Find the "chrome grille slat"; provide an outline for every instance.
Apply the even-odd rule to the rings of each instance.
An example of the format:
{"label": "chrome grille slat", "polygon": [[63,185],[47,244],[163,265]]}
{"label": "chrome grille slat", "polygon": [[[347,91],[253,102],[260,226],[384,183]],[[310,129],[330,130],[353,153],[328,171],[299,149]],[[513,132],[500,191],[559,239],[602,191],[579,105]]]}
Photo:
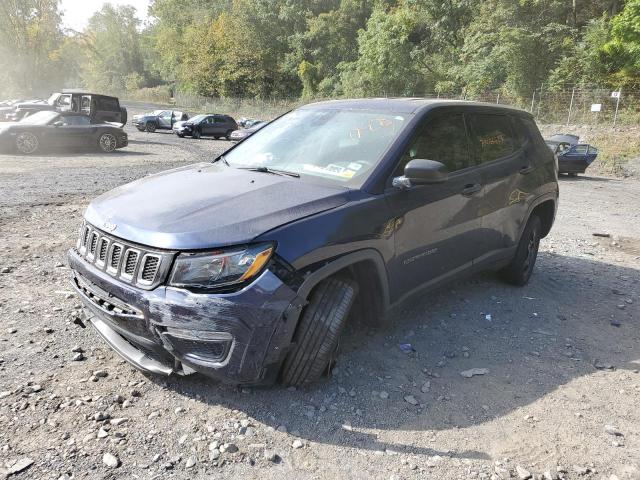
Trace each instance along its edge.
{"label": "chrome grille slat", "polygon": [[173,256],[176,252],[167,252],[153,251],[129,244],[99,230],[86,222],[80,230],[79,238],[77,244],[77,251],[88,263],[92,264],[97,268],[122,281],[146,289],[151,289],[160,284],[165,278]]}

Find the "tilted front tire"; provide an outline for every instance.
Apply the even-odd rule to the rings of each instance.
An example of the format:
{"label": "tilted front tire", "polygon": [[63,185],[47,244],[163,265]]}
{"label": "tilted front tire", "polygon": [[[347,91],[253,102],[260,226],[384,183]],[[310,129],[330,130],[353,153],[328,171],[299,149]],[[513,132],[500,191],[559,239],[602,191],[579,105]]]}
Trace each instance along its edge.
{"label": "tilted front tire", "polygon": [[153,122],[147,122],[145,128],[148,133],[153,133],[155,132],[157,127],[155,123]]}
{"label": "tilted front tire", "polygon": [[192,138],[195,139],[199,139],[201,137],[201,133],[197,130],[194,130],[192,134]]}
{"label": "tilted front tire", "polygon": [[341,334],[355,300],[358,289],[357,283],[349,279],[334,277],[324,280],[316,286],[311,295],[309,303],[306,307],[300,319],[293,339],[294,347],[289,353],[284,362],[281,373],[282,382],[286,385],[298,386],[314,382],[319,379],[326,370],[338,344],[338,340]]}
{"label": "tilted front tire", "polygon": [[540,217],[532,214],[524,230],[517,248],[515,256],[511,263],[500,272],[503,279],[507,282],[517,286],[523,286],[527,284],[532,274],[537,257],[542,228],[542,223]]}

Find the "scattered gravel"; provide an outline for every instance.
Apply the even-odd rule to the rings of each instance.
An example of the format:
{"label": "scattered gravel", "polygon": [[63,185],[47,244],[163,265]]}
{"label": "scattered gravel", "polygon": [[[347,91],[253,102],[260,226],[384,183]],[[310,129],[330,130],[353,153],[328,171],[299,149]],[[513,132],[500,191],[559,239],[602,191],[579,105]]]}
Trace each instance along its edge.
{"label": "scattered gravel", "polygon": [[[596,178],[561,179],[561,198],[555,227],[542,244],[532,283],[521,289],[502,284],[493,273],[478,275],[405,302],[389,314],[389,326],[377,329],[361,320],[348,325],[341,346],[336,375],[307,388],[239,388],[208,381],[204,377],[164,378],[141,375],[107,347],[84,318],[69,280],[65,251],[74,244],[84,210],[91,198],[115,186],[169,168],[209,159],[230,146],[227,141],[178,139],[167,133],[145,134],[129,128],[131,146],[108,157],[97,153],[27,157],[0,154],[0,478],[62,480],[90,479],[238,478],[399,479],[504,480],[511,478],[617,480],[640,478],[637,452],[640,435],[640,324],[640,181]],[[406,354],[397,347],[408,342],[413,350]],[[592,232],[607,232],[611,237],[593,237]]]}

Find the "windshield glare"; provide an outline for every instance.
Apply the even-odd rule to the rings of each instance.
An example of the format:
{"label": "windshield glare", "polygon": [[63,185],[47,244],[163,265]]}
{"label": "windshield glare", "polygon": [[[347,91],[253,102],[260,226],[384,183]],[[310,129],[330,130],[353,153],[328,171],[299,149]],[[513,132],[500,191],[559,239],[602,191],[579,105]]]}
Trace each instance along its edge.
{"label": "windshield glare", "polygon": [[52,121],[59,116],[57,112],[49,111],[40,111],[42,112],[37,112],[21,120],[20,123],[26,124],[37,125],[45,125]]}
{"label": "windshield glare", "polygon": [[280,170],[329,179],[349,186],[358,187],[362,185],[376,166],[388,148],[397,137],[407,120],[405,115],[352,110],[320,109],[301,109],[289,113],[259,130],[225,155],[225,159],[232,167],[247,168],[267,167],[276,170]]}
{"label": "windshield glare", "polygon": [[202,120],[207,117],[207,115],[201,114],[193,117],[188,120],[190,122],[196,123]]}

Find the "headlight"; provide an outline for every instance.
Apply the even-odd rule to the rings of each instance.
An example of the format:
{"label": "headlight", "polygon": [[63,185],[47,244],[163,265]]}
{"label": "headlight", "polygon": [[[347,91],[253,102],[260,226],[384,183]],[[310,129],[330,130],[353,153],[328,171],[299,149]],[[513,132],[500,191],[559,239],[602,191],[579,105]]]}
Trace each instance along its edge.
{"label": "headlight", "polygon": [[263,268],[269,260],[273,252],[273,244],[260,244],[246,247],[207,253],[180,254],[176,260],[171,276],[170,285],[180,287],[203,288],[210,288],[243,283],[256,276]]}

